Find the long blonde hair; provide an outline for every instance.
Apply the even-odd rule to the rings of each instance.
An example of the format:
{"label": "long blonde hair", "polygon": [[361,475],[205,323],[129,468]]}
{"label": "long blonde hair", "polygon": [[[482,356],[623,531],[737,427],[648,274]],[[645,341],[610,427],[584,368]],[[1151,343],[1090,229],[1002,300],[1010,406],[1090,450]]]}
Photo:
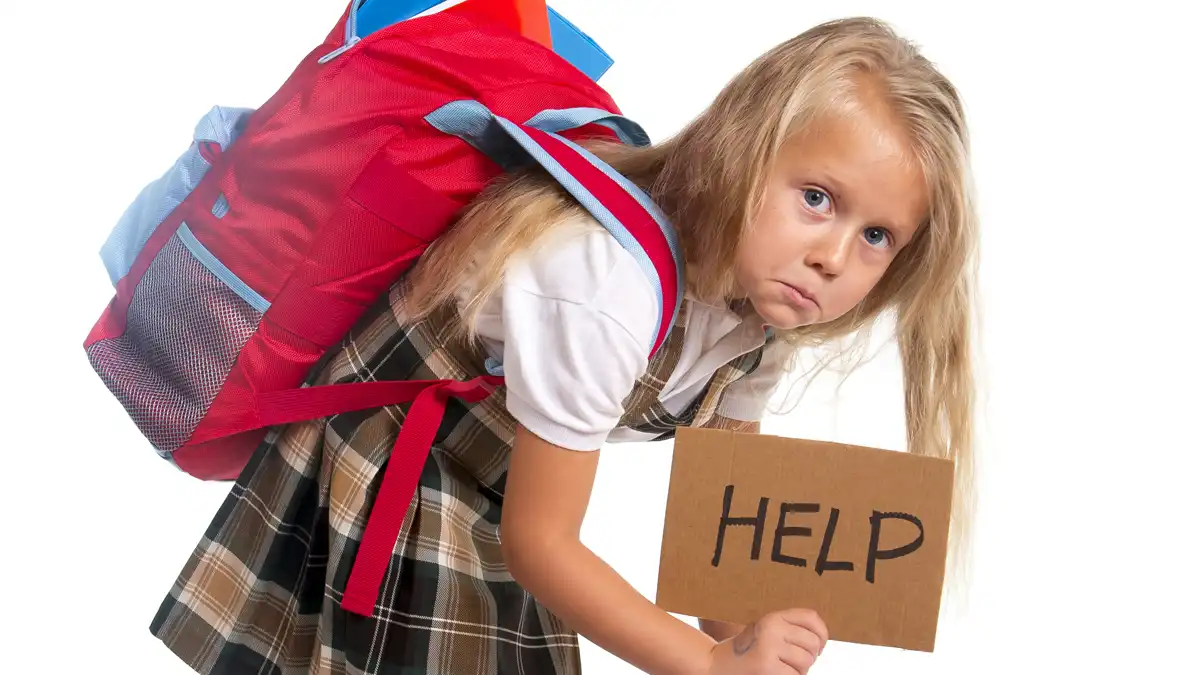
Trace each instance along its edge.
{"label": "long blonde hair", "polygon": [[[903,371],[908,451],[955,461],[956,475],[951,537],[951,558],[962,560],[974,503],[973,448],[975,393],[972,345],[977,226],[968,159],[968,139],[963,108],[955,88],[916,48],[875,18],[851,18],[821,24],[763,54],[726,85],[711,105],[674,137],[645,149],[597,140],[585,144],[591,151],[650,194],[678,230],[684,253],[688,291],[700,301],[722,303],[736,296],[733,265],[736,250],[763,203],[767,177],[784,142],[810,122],[860,96],[863,81],[886,103],[909,136],[913,157],[923,171],[929,191],[929,217],[877,285],[855,310],[834,321],[779,333],[798,348],[835,342],[870,326],[884,311],[893,311]],[[473,326],[477,311],[498,288],[507,264],[582,209],[547,176],[530,170],[499,178],[461,216],[452,231],[430,248],[412,274],[408,312],[417,318],[454,299],[463,304],[465,325]]]}

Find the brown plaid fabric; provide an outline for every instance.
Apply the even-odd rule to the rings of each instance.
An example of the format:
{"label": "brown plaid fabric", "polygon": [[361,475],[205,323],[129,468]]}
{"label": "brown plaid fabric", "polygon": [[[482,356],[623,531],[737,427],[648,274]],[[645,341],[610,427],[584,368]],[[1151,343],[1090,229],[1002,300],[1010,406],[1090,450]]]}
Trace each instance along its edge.
{"label": "brown plaid fabric", "polygon": [[621,426],[643,433],[654,434],[656,441],[674,438],[677,427],[706,426],[713,422],[723,394],[732,383],[757,369],[762,359],[762,349],[753,350],[718,369],[699,396],[686,408],[676,415],[668,411],[659,400],[659,396],[674,368],[685,338],[687,315],[691,304],[685,302],[678,313],[676,321],[662,351],[669,352],[672,360],[652,361],[646,372],[625,402],[626,414],[621,421]]}
{"label": "brown plaid fabric", "polygon": [[[372,617],[362,617],[340,609],[343,592],[407,405],[347,414],[274,430],[235,483],[153,619],[150,631],[195,671],[202,674],[312,675],[577,675],[580,671],[577,635],[513,581],[502,560],[498,533],[508,459],[516,423],[506,410],[503,387],[485,401],[471,405],[451,400],[407,515]],[[349,337],[310,383],[325,384],[380,380],[471,378],[483,372],[482,357],[453,339],[454,317],[443,314],[417,323],[405,321],[403,284],[398,286]],[[758,356],[743,357],[721,369],[695,404],[681,416],[669,416],[656,400],[679,357],[685,322],[683,315],[629,398],[631,409],[623,424],[669,437],[674,426],[710,420],[724,388],[758,365]]]}

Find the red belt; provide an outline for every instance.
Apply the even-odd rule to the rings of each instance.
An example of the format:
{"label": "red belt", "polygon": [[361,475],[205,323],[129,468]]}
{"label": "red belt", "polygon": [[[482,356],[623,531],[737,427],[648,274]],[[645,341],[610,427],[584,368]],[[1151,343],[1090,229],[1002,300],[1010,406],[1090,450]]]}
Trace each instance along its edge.
{"label": "red belt", "polygon": [[365,616],[372,614],[408,508],[415,494],[418,482],[450,398],[454,397],[473,404],[486,398],[503,383],[503,377],[486,375],[468,381],[440,380],[385,382],[369,382],[311,387],[263,394],[258,399],[258,417],[263,427],[321,418],[348,412],[413,402],[398,435],[345,590],[342,606],[345,611]]}

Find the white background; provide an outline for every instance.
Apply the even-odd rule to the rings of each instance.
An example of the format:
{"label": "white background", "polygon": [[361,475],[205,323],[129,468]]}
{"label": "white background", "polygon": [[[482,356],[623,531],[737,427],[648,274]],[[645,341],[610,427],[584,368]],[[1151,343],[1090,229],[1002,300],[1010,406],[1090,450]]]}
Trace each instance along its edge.
{"label": "white background", "polygon": [[[628,114],[661,139],[699,111],[727,79],[762,50],[825,19],[858,14],[878,15],[921,44],[960,88],[968,106],[985,230],[983,268],[985,403],[975,575],[968,603],[946,609],[934,655],[833,643],[814,673],[1195,673],[1196,573],[1197,380],[1196,272],[1200,242],[1195,5],[1143,1],[1095,13],[1093,3],[812,2],[741,0],[704,12],[694,0],[560,0],[552,5],[594,37],[618,62],[603,81]],[[182,675],[188,671],[148,634],[149,619],[228,488],[187,479],[156,458],[87,365],[81,343],[112,293],[96,251],[126,204],[185,147],[195,120],[212,105],[258,105],[344,10],[343,0],[67,0],[51,3],[3,1],[0,176],[5,436],[1,578],[5,582],[2,672],[65,673],[101,671]],[[585,540],[648,596],[654,595],[670,447],[616,446],[606,450]],[[833,377],[820,378],[795,413],[767,420],[766,431],[901,449],[904,436],[895,352],[886,349],[832,398]],[[617,675],[633,669],[585,644],[586,672]]]}

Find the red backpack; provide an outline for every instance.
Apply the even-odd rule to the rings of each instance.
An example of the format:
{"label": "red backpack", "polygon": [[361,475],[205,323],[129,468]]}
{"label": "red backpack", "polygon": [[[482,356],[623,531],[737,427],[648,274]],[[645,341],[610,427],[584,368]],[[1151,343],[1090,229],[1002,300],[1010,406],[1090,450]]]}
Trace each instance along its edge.
{"label": "red backpack", "polygon": [[[585,136],[612,135],[627,143],[647,144],[645,132],[620,113],[605,91],[553,51],[501,25],[448,11],[399,22],[360,39],[354,30],[357,0],[353,0],[325,41],[305,58],[283,85],[259,110],[215,108],[198,124],[193,144],[168,173],[145,189],[125,213],[102,250],[116,293],[84,343],[90,363],[157,451],[187,473],[203,479],[233,480],[240,472],[270,426],[414,401],[397,444],[426,454],[448,396],[478,402],[503,382],[499,375],[487,375],[468,382],[384,382],[301,387],[317,362],[452,223],[458,213],[501,171],[535,163],[546,170],[635,256],[660,291],[663,311],[651,354],[662,344],[682,299],[682,267],[675,232],[647,195],[574,142]],[[407,481],[415,489],[418,465]]]}

